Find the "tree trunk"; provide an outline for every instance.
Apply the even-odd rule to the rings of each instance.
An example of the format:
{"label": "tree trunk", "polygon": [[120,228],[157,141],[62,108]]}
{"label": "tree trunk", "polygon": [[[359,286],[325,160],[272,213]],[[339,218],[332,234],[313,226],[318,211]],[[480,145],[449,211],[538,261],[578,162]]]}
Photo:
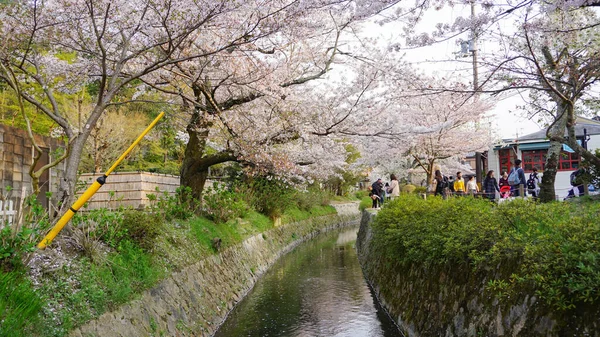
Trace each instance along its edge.
{"label": "tree trunk", "polygon": [[558,120],[552,125],[548,131],[548,135],[550,139],[550,146],[547,153],[547,157],[541,184],[539,198],[541,202],[550,202],[555,200],[556,191],[555,190],[555,182],[558,169],[560,154],[562,150],[562,142],[556,139],[563,139],[568,117],[567,107],[564,103],[557,106],[558,111],[557,112]]}
{"label": "tree trunk", "polygon": [[435,159],[433,159],[429,161],[427,170],[426,168],[425,171],[426,171],[427,187],[428,191],[433,191],[433,182],[432,184],[434,177],[434,169],[433,171],[434,163]]}
{"label": "tree trunk", "polygon": [[77,174],[80,161],[84,146],[87,138],[87,134],[81,134],[73,140],[69,156],[65,159],[65,169],[59,182],[59,186],[58,203],[57,208],[60,213],[71,205],[74,200],[76,181],[77,183]]}
{"label": "tree trunk", "polygon": [[192,197],[196,199],[201,200],[203,189],[211,166],[228,161],[235,161],[236,159],[232,154],[226,151],[206,156],[206,144],[212,124],[200,115],[202,111],[198,111],[193,113],[191,120],[187,127],[187,131],[190,137],[185,149],[185,153],[180,172],[180,182],[181,186],[190,188],[192,192]]}

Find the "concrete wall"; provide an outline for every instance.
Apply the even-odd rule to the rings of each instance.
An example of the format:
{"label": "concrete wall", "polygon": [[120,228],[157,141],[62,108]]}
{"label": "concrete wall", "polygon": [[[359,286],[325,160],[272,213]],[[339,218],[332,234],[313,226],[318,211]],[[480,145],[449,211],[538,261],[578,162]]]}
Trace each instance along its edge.
{"label": "concrete wall", "polygon": [[106,313],[99,318],[72,332],[69,336],[76,337],[103,336],[125,337],[146,336],[211,336],[226,317],[228,313],[247,293],[264,272],[281,256],[291,250],[302,242],[313,237],[321,232],[349,225],[357,225],[359,218],[355,216],[341,216],[336,215],[322,217],[277,227],[263,234],[259,234],[246,240],[241,244],[209,257],[174,274],[152,289],[142,294],[141,298],[130,302],[114,312]]}
{"label": "concrete wall", "polygon": [[598,305],[573,310],[561,311],[550,308],[534,295],[532,289],[524,289],[512,295],[499,298],[486,289],[489,280],[500,278],[507,279],[518,261],[506,261],[496,266],[491,266],[485,271],[474,272],[468,264],[450,264],[442,266],[410,265],[404,266],[380,253],[373,244],[374,233],[370,225],[376,215],[364,211],[357,242],[358,255],[367,281],[371,284],[380,302],[399,326],[406,336],[532,336],[600,336],[600,311]]}

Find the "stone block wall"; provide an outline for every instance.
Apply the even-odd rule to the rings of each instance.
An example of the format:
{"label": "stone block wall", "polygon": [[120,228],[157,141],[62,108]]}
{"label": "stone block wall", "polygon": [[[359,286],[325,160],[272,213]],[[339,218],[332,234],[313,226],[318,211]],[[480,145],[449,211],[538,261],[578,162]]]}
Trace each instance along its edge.
{"label": "stone block wall", "polygon": [[259,234],[247,239],[240,244],[230,248],[217,255],[212,255],[174,274],[152,289],[142,294],[140,298],[130,302],[115,311],[108,313],[71,332],[70,337],[110,336],[121,337],[152,336],[212,336],[229,312],[248,292],[265,271],[281,256],[303,242],[325,231],[358,224],[358,216],[345,216],[333,215],[321,217],[277,227],[263,234]]}

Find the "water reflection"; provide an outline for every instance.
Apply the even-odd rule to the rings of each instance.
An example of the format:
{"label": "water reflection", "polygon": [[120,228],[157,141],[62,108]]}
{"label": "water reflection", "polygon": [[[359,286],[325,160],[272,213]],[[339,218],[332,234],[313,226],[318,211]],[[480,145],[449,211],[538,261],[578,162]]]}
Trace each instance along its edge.
{"label": "water reflection", "polygon": [[399,332],[387,315],[376,305],[373,296],[364,279],[358,263],[354,246],[357,229],[353,229],[324,235],[308,243],[302,245],[284,257],[259,281],[251,292],[232,312],[215,336],[373,336],[400,336]]}

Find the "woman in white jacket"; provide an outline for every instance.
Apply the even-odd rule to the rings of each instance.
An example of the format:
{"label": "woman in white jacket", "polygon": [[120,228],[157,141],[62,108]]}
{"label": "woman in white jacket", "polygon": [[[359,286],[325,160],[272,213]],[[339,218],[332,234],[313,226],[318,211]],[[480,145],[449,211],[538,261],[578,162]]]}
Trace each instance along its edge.
{"label": "woman in white jacket", "polygon": [[392,199],[392,200],[400,195],[400,192],[399,183],[395,175],[393,174],[391,174],[390,179],[391,180],[390,185],[388,189],[388,191],[390,194],[390,199]]}

